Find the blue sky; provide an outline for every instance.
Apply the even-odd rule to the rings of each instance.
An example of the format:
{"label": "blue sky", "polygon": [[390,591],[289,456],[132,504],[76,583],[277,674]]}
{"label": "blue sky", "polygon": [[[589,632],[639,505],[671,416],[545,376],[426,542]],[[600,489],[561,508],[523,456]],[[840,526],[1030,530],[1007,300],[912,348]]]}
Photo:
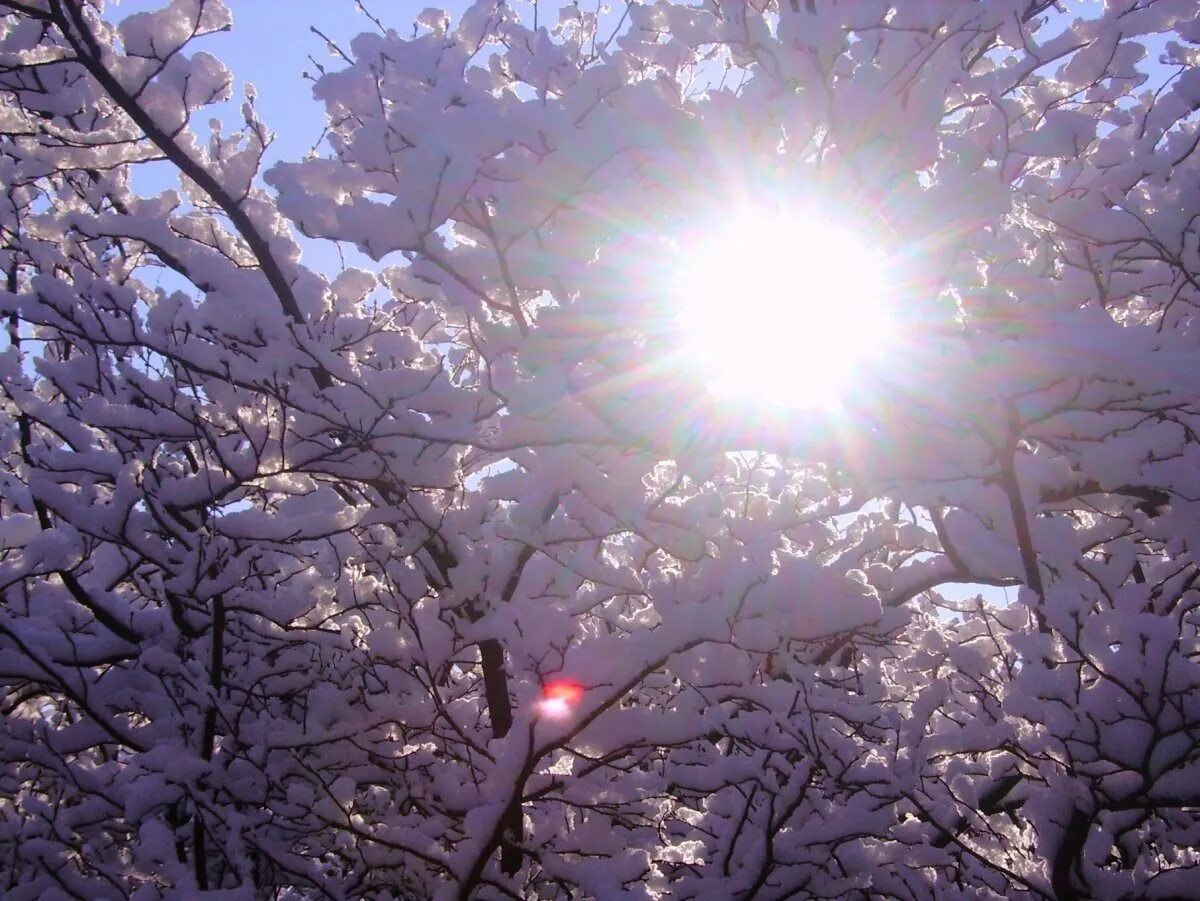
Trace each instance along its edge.
{"label": "blue sky", "polygon": [[[304,155],[320,137],[324,121],[323,106],[311,97],[311,84],[302,73],[318,74],[313,62],[336,65],[323,40],[310,29],[314,27],[349,51],[349,40],[361,32],[376,28],[353,0],[225,0],[235,19],[232,31],[207,37],[192,46],[213,53],[233,71],[236,82],[234,101],[213,113],[235,127],[241,120],[238,108],[243,98],[242,84],[252,82],[258,91],[257,103],[264,121],[277,135],[267,159],[268,165],[281,159],[294,159]],[[463,2],[364,0],[367,9],[387,26],[403,31],[422,10],[431,5],[459,9]],[[161,9],[169,0],[108,0],[104,17],[116,22],[133,13]]]}
{"label": "blue sky", "polygon": [[[312,81],[303,74],[318,75],[315,63],[338,68],[339,62],[313,27],[348,51],[351,39],[361,32],[378,30],[353,0],[225,0],[235,19],[232,31],[207,36],[191,45],[193,51],[204,50],[220,58],[233,74],[235,82],[232,100],[213,106],[196,117],[192,128],[204,136],[209,118],[222,119],[228,132],[240,126],[245,83],[253,83],[257,92],[256,102],[264,122],[276,135],[264,161],[263,172],[278,161],[301,159],[320,139],[325,120],[323,105],[312,96]],[[464,2],[363,0],[367,10],[387,26],[404,32],[423,9],[433,5],[461,11]],[[342,260],[329,242],[315,242],[297,236],[304,249],[304,264],[332,276],[342,268]],[[116,23],[130,15],[164,8],[170,0],[108,0],[103,17]],[[165,168],[141,167],[134,184],[149,193],[178,186],[177,173]],[[346,264],[374,270],[380,267],[347,244],[342,249]],[[161,287],[178,287],[166,272],[160,276]]]}

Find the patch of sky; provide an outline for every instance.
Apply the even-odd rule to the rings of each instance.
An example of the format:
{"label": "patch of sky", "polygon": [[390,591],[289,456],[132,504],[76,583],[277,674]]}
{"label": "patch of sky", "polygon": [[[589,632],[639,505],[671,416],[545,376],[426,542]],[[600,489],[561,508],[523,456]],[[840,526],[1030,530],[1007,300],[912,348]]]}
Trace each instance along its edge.
{"label": "patch of sky", "polygon": [[[323,65],[335,68],[340,64],[331,44],[345,49],[356,34],[378,28],[355,0],[292,0],[287,5],[263,0],[227,0],[235,22],[231,30],[200,38],[189,49],[210,52],[226,65],[233,75],[230,99],[195,112],[191,125],[198,137],[207,140],[207,121],[219,119],[226,134],[240,128],[247,83],[254,86],[256,110],[274,135],[255,183],[263,189],[262,173],[278,162],[299,160],[321,145],[325,127],[324,106],[311,96],[311,82]],[[323,274],[334,274],[350,266],[376,271],[379,267],[357,249],[295,235],[304,252],[304,265]],[[179,187],[178,174],[174,166],[164,161],[135,165],[132,184],[139,193],[154,194]],[[104,14],[111,21],[120,21],[130,15],[164,8],[168,0],[118,0],[107,5]],[[387,10],[390,23],[398,28],[421,11],[420,5],[404,3]]]}

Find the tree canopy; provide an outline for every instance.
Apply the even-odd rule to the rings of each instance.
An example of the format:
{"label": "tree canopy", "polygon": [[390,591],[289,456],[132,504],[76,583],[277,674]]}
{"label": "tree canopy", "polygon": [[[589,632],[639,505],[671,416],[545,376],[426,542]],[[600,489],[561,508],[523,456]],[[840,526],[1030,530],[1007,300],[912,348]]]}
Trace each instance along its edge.
{"label": "tree canopy", "polygon": [[[236,116],[207,122],[239,86],[204,39],[237,24],[222,0],[185,0],[125,17],[99,0],[0,0],[0,312],[9,327],[0,372],[0,892],[6,898],[559,898],[1177,898],[1195,895],[1200,861],[1200,514],[1200,17],[1194,0],[903,0],[662,0],[599,8],[482,0],[455,16],[428,9],[413,23],[379,21],[311,73],[328,129],[309,156],[264,166],[272,135],[248,86]],[[837,403],[797,406],[728,396],[679,350],[691,299],[672,296],[671,274],[729,251],[720,310],[729,351],[838,360],[868,332],[836,277],[811,282],[803,241],[771,243],[769,255],[796,275],[764,285],[731,246],[689,240],[742,207],[837,224],[883,261],[889,338],[838,377]],[[743,291],[839,312],[849,324],[837,345],[744,299]],[[311,263],[322,245],[364,261],[330,269]],[[802,390],[775,374],[763,394]]]}

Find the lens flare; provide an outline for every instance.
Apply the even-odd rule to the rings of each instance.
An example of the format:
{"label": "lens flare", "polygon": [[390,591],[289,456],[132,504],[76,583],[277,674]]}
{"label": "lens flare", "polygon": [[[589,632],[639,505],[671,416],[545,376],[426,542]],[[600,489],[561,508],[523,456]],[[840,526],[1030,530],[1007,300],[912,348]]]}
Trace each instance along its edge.
{"label": "lens flare", "polygon": [[563,679],[550,682],[544,686],[542,696],[537,705],[540,715],[552,719],[561,719],[567,717],[582,699],[584,691],[581,685],[573,680]]}

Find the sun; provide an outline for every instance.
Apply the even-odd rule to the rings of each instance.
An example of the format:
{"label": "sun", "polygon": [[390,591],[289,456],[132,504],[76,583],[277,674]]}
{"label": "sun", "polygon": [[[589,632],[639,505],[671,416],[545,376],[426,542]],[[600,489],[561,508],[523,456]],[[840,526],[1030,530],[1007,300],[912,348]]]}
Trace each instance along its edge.
{"label": "sun", "polygon": [[790,210],[765,206],[733,210],[681,238],[672,281],[672,306],[681,363],[694,370],[717,398],[732,403],[794,408],[835,408],[869,362],[878,360],[891,330],[885,256],[852,230],[813,210]]}

